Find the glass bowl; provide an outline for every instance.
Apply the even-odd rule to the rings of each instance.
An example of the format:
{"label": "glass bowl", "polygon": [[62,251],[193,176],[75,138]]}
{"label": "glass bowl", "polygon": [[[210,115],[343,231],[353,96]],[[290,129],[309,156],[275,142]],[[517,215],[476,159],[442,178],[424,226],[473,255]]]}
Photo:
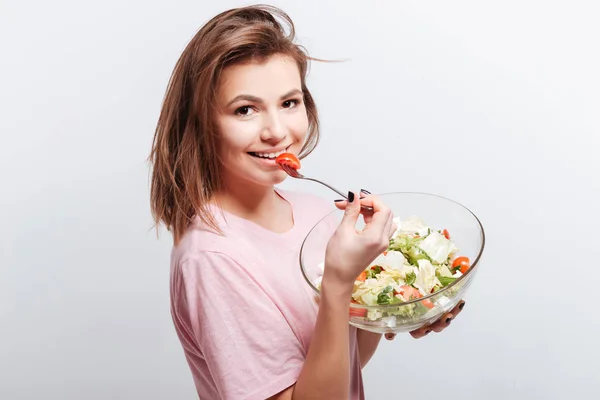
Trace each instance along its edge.
{"label": "glass bowl", "polygon": [[[452,240],[459,249],[457,256],[467,256],[470,261],[470,268],[453,282],[433,293],[423,297],[398,304],[364,305],[349,301],[349,323],[358,328],[377,333],[393,333],[409,332],[434,322],[443,314],[453,309],[464,296],[471,284],[479,268],[479,262],[483,252],[485,243],[485,236],[483,227],[476,215],[464,206],[452,200],[433,194],[409,192],[397,192],[377,195],[391,209],[395,216],[403,220],[410,216],[417,216],[433,229],[440,230],[446,229],[450,232]],[[327,243],[343,217],[343,211],[336,209],[319,221],[309,232],[302,244],[299,258],[303,276],[318,298],[319,292],[318,283],[323,273],[323,263]],[[364,227],[364,221],[360,217],[356,229]],[[431,301],[424,307],[424,300]]]}

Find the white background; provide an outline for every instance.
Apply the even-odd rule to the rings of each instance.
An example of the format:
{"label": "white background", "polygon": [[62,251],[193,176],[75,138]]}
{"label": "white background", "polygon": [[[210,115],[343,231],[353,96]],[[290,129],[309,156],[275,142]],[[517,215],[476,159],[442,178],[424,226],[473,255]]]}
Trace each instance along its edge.
{"label": "white background", "polygon": [[[323,120],[323,140],[316,153],[304,162],[306,172],[345,189],[367,188],[373,192],[422,191],[444,195],[467,205],[480,217],[489,236],[481,270],[468,296],[465,310],[444,333],[416,341],[405,335],[382,345],[365,372],[367,399],[429,399],[438,394],[446,399],[592,399],[599,393],[599,361],[600,197],[600,98],[599,3],[595,1],[378,1],[275,1],[295,20],[300,42],[316,57],[348,60],[342,63],[313,63],[309,81]],[[0,211],[0,398],[4,400],[40,399],[193,399],[196,395],[168,310],[168,262],[171,240],[167,233],[156,238],[148,208],[148,153],[166,82],[183,47],[205,21],[227,8],[249,3],[226,1],[10,1],[2,0],[0,7]],[[312,183],[288,182],[284,185],[332,196]]]}

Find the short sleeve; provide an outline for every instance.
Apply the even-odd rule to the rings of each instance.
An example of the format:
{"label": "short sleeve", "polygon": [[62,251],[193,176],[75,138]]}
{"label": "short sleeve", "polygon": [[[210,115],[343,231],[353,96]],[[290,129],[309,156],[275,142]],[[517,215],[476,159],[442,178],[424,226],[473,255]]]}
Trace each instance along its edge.
{"label": "short sleeve", "polygon": [[205,360],[212,379],[222,399],[264,399],[276,394],[295,383],[304,362],[304,350],[278,307],[244,267],[224,253],[204,251],[183,262],[180,267],[181,275],[180,296],[187,304],[179,310],[186,313],[185,319],[189,321],[191,331]]}

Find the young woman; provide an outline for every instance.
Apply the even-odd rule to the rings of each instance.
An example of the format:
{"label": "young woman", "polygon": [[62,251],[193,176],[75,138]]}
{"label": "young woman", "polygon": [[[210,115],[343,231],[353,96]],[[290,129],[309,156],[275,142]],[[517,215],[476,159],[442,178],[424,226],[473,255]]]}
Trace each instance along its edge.
{"label": "young woman", "polygon": [[[151,207],[157,223],[163,223],[175,236],[171,260],[171,307],[174,324],[201,399],[364,399],[361,370],[376,350],[381,336],[351,327],[348,322],[349,301],[355,277],[386,247],[395,229],[390,210],[374,195],[349,192],[349,201],[335,203],[346,213],[327,245],[321,295],[318,306],[300,273],[298,254],[302,240],[314,224],[333,209],[330,203],[309,194],[284,191],[275,187],[287,177],[275,164],[274,157],[285,151],[304,157],[316,147],[319,134],[317,109],[305,81],[309,57],[294,41],[294,26],[286,13],[268,6],[253,6],[226,11],[213,18],[191,40],[177,63],[165,97],[154,140],[152,154]],[[364,216],[367,227],[359,233],[354,228],[363,204],[373,206],[374,212]],[[430,329],[441,331],[452,318],[452,313]],[[412,336],[424,336],[429,331],[417,331]],[[287,31],[279,21],[287,23]]]}

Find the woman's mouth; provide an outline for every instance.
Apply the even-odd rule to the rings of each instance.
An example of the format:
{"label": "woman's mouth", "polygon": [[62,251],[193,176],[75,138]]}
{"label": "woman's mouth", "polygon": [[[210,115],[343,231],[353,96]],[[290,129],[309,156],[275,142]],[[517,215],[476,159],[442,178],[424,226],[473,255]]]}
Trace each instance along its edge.
{"label": "woman's mouth", "polygon": [[268,153],[264,152],[248,152],[248,154],[254,157],[271,160],[275,160],[275,158],[281,154],[285,153],[287,151],[287,147],[286,149],[276,152],[272,152]]}

